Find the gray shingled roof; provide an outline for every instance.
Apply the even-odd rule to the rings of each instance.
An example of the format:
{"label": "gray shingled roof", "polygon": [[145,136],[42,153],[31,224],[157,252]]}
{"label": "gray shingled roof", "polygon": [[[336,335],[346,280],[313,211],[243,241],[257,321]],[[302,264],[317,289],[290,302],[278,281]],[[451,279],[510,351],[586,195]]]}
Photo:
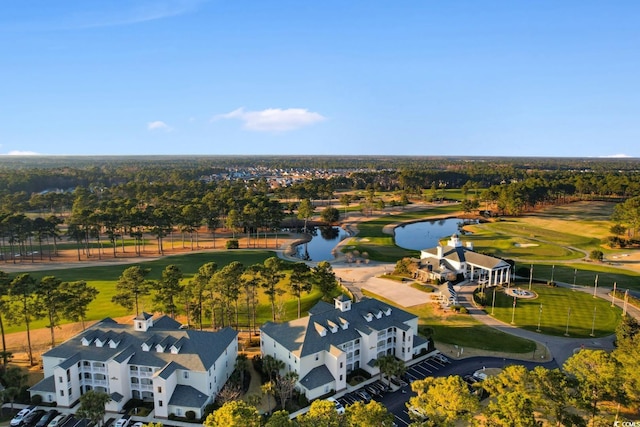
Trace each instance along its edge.
{"label": "gray shingled roof", "polygon": [[[115,323],[111,321],[97,323],[82,333],[45,353],[43,356],[65,359],[64,365],[82,360],[100,361],[105,362],[112,359],[123,362],[130,357],[129,364],[152,366],[161,368],[174,361],[189,370],[198,371],[205,371],[209,369],[231,342],[236,339],[237,332],[230,328],[226,328],[216,332],[211,332],[179,329],[180,324],[171,319],[167,322],[163,316],[147,332],[135,331],[132,325]],[[121,341],[115,349],[106,344],[102,347],[96,347],[94,342],[87,346],[82,345],[82,337],[116,336]],[[169,344],[162,353],[157,353],[154,345],[164,340],[176,342],[180,339],[182,344],[178,354],[171,353]],[[142,343],[152,341],[150,351],[146,352],[142,350]]]}
{"label": "gray shingled roof", "polygon": [[[464,247],[443,246],[443,259],[459,262],[467,262],[484,268],[491,269],[502,266],[507,266],[508,264],[501,259],[479,253]],[[423,249],[423,252],[428,253],[434,256],[437,256],[437,248]]]}
{"label": "gray shingled roof", "polygon": [[54,393],[56,392],[55,387],[55,380],[54,375],[47,377],[37,383],[33,386],[29,388],[30,391],[45,392]]}
{"label": "gray shingled roof", "polygon": [[184,385],[177,385],[175,388],[170,400],[168,404],[176,406],[194,408],[202,408],[208,399],[207,395],[190,386]]}
{"label": "gray shingled roof", "polygon": [[428,341],[428,339],[426,339],[418,335],[414,335],[413,338],[413,345],[414,347],[418,347],[427,343]]}
{"label": "gray shingled roof", "polygon": [[308,390],[312,390],[321,386],[335,381],[335,379],[329,370],[324,364],[313,369],[304,377],[298,382]]}
{"label": "gray shingled roof", "polygon": [[[319,303],[310,310],[311,316],[279,324],[269,322],[261,327],[261,331],[275,340],[293,353],[301,357],[319,352],[328,350],[331,345],[337,346],[361,337],[362,335],[400,325],[416,317],[416,316],[398,308],[390,306],[376,299],[365,298],[360,301],[351,305],[351,309],[343,312],[326,303]],[[348,329],[342,329],[340,317],[348,322]],[[317,324],[326,329],[326,335],[321,337]],[[371,321],[367,322],[364,316],[368,313],[373,313],[374,315]],[[332,332],[330,322],[339,325],[336,332]],[[383,315],[378,319],[374,314],[381,311]],[[391,309],[390,315],[386,315],[387,309]]]}

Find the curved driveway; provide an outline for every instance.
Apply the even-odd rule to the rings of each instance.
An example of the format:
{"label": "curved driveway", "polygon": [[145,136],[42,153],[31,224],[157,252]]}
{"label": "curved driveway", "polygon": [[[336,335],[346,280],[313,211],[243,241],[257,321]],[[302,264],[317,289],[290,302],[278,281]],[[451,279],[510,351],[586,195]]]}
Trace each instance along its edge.
{"label": "curved driveway", "polygon": [[[341,281],[358,299],[362,297],[361,289],[366,289],[403,307],[409,307],[430,302],[430,294],[411,288],[409,282],[401,283],[376,277],[386,272],[390,272],[395,268],[393,264],[378,263],[366,265],[360,265],[341,263],[334,263],[333,267],[336,275]],[[522,329],[502,322],[496,319],[471,304],[474,284],[469,284],[458,287],[458,295],[461,305],[467,308],[472,316],[479,321],[487,325],[509,334],[534,341],[546,346],[556,363],[560,366],[577,350],[581,348],[604,349],[609,350],[613,349],[614,335],[601,338],[576,338],[552,336]],[[640,310],[628,305],[628,313],[637,318]],[[607,298],[607,289],[598,289],[598,297]],[[616,302],[620,305],[620,301]]]}

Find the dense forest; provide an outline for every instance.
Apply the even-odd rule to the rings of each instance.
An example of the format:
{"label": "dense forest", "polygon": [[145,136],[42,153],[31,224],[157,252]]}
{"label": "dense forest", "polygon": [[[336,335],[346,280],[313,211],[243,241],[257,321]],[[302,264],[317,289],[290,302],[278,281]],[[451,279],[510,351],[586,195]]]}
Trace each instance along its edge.
{"label": "dense forest", "polygon": [[[380,193],[395,195],[392,202],[402,204],[444,198],[446,189],[461,189],[465,200],[461,208],[468,211],[480,209],[491,210],[492,215],[518,215],[541,206],[578,200],[611,200],[635,207],[635,197],[640,195],[640,161],[633,159],[417,157],[155,157],[5,157],[0,162],[0,243],[4,260],[34,252],[34,247],[44,243],[56,245],[62,234],[77,242],[78,255],[90,256],[90,240],[108,239],[115,254],[118,238],[124,243],[125,236],[142,243],[143,235],[157,239],[162,253],[162,239],[175,230],[197,237],[204,227],[213,233],[219,227],[252,235],[279,229],[287,213],[308,220],[321,200],[330,206],[333,200],[342,204],[359,203],[361,207],[384,205]],[[619,211],[614,218],[620,225],[616,231],[634,236],[640,224],[640,209]]]}

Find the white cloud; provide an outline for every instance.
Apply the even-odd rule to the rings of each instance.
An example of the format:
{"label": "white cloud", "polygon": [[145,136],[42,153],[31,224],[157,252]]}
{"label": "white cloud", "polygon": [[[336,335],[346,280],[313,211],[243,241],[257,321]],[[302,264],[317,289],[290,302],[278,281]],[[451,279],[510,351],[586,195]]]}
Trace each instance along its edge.
{"label": "white cloud", "polygon": [[172,131],[173,129],[163,121],[152,121],[147,124],[147,129],[150,131],[156,131],[156,130],[168,132]]}
{"label": "white cloud", "polygon": [[242,107],[228,113],[215,116],[212,120],[229,119],[238,119],[244,122],[244,128],[255,131],[267,131],[280,132],[292,130],[311,125],[325,120],[326,118],[320,114],[306,109],[298,108],[281,109],[277,108],[272,108],[259,111],[246,111]]}
{"label": "white cloud", "polygon": [[609,155],[603,156],[601,157],[608,158],[628,158],[632,157],[626,154],[612,154],[614,155]]}
{"label": "white cloud", "polygon": [[30,151],[16,150],[11,150],[5,155],[16,156],[23,156],[40,155],[40,153]]}

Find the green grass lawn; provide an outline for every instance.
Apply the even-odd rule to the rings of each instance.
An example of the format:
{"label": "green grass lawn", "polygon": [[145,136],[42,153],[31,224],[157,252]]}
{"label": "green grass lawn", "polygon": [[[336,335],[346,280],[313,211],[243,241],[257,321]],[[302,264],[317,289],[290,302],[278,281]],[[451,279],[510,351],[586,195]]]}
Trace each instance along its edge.
{"label": "green grass lawn", "polygon": [[[533,331],[537,329],[539,318],[541,333],[550,335],[561,336],[565,334],[568,317],[569,319],[568,336],[586,338],[590,336],[595,312],[595,319],[594,336],[599,337],[613,334],[621,316],[621,309],[617,307],[611,307],[611,302],[600,298],[593,298],[592,294],[559,287],[552,287],[545,285],[534,285],[532,289],[538,294],[538,298],[534,299],[518,298],[515,309],[514,326]],[[506,323],[510,323],[514,312],[513,305],[513,298],[498,289],[496,293],[494,314],[496,318]],[[493,293],[490,289],[487,293],[487,304],[485,310],[489,313],[493,312],[491,307]],[[528,284],[520,287],[527,290]],[[539,311],[542,304],[542,313]]]}
{"label": "green grass lawn", "polygon": [[[532,352],[536,347],[534,342],[511,335],[502,332],[482,324],[469,315],[459,314],[443,316],[435,312],[433,304],[424,304],[403,309],[419,317],[419,325],[421,333],[428,335],[430,332],[436,341],[448,344],[474,348],[490,351],[498,351],[516,353],[525,353]],[[366,295],[378,299],[392,305],[393,303],[377,295],[367,291],[362,291]]]}
{"label": "green grass lawn", "polygon": [[447,214],[452,214],[460,210],[459,205],[444,205],[430,209],[413,212],[407,212],[397,215],[388,215],[357,224],[359,232],[357,236],[353,238],[343,247],[343,251],[348,251],[357,250],[361,252],[367,252],[371,260],[386,262],[395,262],[404,257],[415,257],[419,256],[419,251],[408,250],[396,246],[392,236],[383,232],[383,228],[390,224],[400,223],[406,221],[426,219],[433,216]]}
{"label": "green grass lawn", "polygon": [[[37,279],[50,275],[54,276],[64,281],[71,281],[84,280],[91,286],[96,287],[100,292],[97,298],[89,305],[87,320],[98,320],[107,317],[115,317],[126,316],[132,312],[110,302],[115,292],[115,284],[122,272],[131,265],[108,265],[105,266],[42,271],[29,273]],[[274,256],[274,252],[266,251],[257,251],[238,250],[178,255],[132,265],[140,265],[144,268],[151,268],[149,278],[155,280],[161,278],[162,271],[167,265],[174,264],[180,267],[184,275],[184,280],[189,280],[197,271],[199,267],[208,262],[216,262],[220,268],[233,261],[238,261],[247,266],[262,262],[269,257]],[[297,317],[297,301],[288,292],[278,299],[284,319],[289,320]],[[262,323],[272,319],[271,308],[266,295],[259,291],[258,322]],[[321,298],[319,292],[314,291],[308,295],[304,295],[301,304],[303,314]],[[151,297],[141,299],[141,310],[152,310]],[[24,325],[5,326],[6,333],[24,331]],[[32,329],[45,327],[48,322],[42,319],[34,321],[31,325]],[[241,313],[244,308],[242,299],[239,303]],[[246,319],[241,314],[241,323],[246,323]]]}
{"label": "green grass lawn", "polygon": [[[583,287],[589,287],[593,289],[597,275],[598,279],[598,286],[610,289],[612,289],[614,282],[617,284],[617,289],[623,290],[628,289],[640,290],[640,274],[633,271],[625,270],[613,267],[600,263],[581,263],[543,264],[533,263],[533,277],[538,280],[549,281],[553,278],[553,281],[567,283],[573,285],[575,276],[575,285]],[[516,273],[524,277],[528,277],[529,273],[530,264],[526,263],[516,263]]]}

